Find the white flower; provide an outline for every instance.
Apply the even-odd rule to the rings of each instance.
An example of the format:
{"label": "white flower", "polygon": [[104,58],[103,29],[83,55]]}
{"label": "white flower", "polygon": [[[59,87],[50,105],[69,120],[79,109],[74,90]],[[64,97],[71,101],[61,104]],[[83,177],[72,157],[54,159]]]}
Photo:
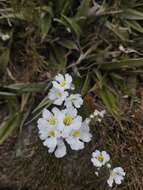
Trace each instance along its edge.
{"label": "white flower", "polygon": [[93,119],[94,117],[93,113],[92,115],[91,113],[90,118]]}
{"label": "white flower", "polygon": [[0,33],[0,36],[3,41],[7,41],[10,37],[8,34],[4,34]]}
{"label": "white flower", "polygon": [[59,90],[60,89],[52,88],[51,87],[50,93],[49,91],[48,97],[52,102],[53,100],[53,104],[58,105],[62,105],[62,104],[66,99],[68,95],[68,92]]}
{"label": "white flower", "polygon": [[54,151],[55,156],[58,158],[62,157],[66,155],[66,146],[64,142],[65,141],[68,143],[73,150],[79,150],[84,148],[84,142],[88,142],[90,141],[92,136],[89,131],[89,125],[90,119],[86,119],[83,123],[82,121],[82,117],[78,115],[77,116],[77,112],[78,111],[73,108],[62,110],[57,109],[59,108],[53,108],[51,112],[46,109],[44,109],[42,113],[42,117],[38,121],[38,126],[40,139],[43,141],[44,146],[48,147],[48,151],[49,153],[53,153]]}
{"label": "white flower", "polygon": [[111,164],[109,163],[108,162],[106,166],[108,167],[106,168],[111,168]]}
{"label": "white flower", "polygon": [[52,110],[52,112],[51,112],[46,109],[43,110],[42,115],[42,119],[41,117],[38,121],[38,126],[39,130],[43,130],[44,129],[45,131],[45,127],[47,130],[48,127],[52,127],[52,128],[57,126],[57,117],[56,119],[57,110],[58,109],[54,108]]}
{"label": "white flower", "polygon": [[107,181],[108,185],[111,187],[112,187],[114,180],[116,184],[121,184],[122,180],[124,180],[125,173],[123,169],[124,168],[118,167],[114,168],[114,169],[110,171],[110,176],[108,180]]}
{"label": "white flower", "polygon": [[102,118],[103,118],[106,112],[105,110],[100,111],[96,110],[94,112],[94,116],[98,116]]}
{"label": "white flower", "polygon": [[69,74],[65,74],[65,76],[61,74],[59,74],[54,78],[56,79],[52,82],[54,87],[55,88],[61,90],[65,90],[73,88],[72,87],[72,78]]}
{"label": "white flower", "polygon": [[73,130],[77,130],[81,127],[82,121],[82,117],[78,115],[77,116],[77,111],[74,110],[76,109],[69,109],[71,110],[66,109],[61,111],[59,110],[57,117],[58,123],[58,130],[60,130],[61,134],[62,137],[64,138],[68,137],[70,132]]}
{"label": "white flower", "polygon": [[91,160],[94,166],[99,167],[101,167],[105,165],[110,159],[110,155],[105,151],[99,152],[101,151],[97,150],[96,151],[92,153],[92,157]]}
{"label": "white flower", "polygon": [[99,172],[96,171],[95,174],[97,176],[99,176]]}
{"label": "white flower", "polygon": [[66,99],[65,104],[66,107],[70,107],[74,106],[76,108],[80,108],[83,103],[83,100],[80,94],[72,94]]}
{"label": "white flower", "polygon": [[[59,110],[57,108],[53,108],[51,112],[46,109],[43,110],[42,115],[42,119],[41,117],[38,121],[39,135],[41,140],[43,140],[43,142],[44,146],[49,147],[48,152],[51,153],[55,151],[55,156],[58,157],[63,157],[66,153],[66,148],[64,143],[60,138],[60,131],[57,130],[58,121],[57,119],[57,115]],[[55,150],[56,148],[56,152]]]}
{"label": "white flower", "polygon": [[72,130],[72,131],[69,137],[66,138],[67,143],[69,144],[72,150],[79,150],[84,148],[84,142],[90,142],[91,140],[92,135],[91,134],[89,131],[89,124],[90,120],[88,119],[87,119],[82,123],[81,128],[80,128],[76,130]]}

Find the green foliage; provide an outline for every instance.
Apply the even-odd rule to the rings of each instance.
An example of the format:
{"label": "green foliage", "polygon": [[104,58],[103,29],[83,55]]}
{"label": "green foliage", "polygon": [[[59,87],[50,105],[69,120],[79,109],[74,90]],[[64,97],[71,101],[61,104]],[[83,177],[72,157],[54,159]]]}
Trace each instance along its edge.
{"label": "green foliage", "polygon": [[[112,1],[100,1],[82,0],[51,0],[47,1],[41,0],[36,1],[32,0],[29,1],[25,0],[3,0],[0,4],[0,23],[1,27],[0,32],[10,34],[10,39],[3,41],[0,37],[0,72],[1,76],[0,91],[0,98],[7,106],[9,119],[5,123],[5,127],[2,127],[1,138],[0,142],[3,142],[18,125],[21,128],[35,119],[39,116],[44,106],[49,107],[51,104],[47,98],[48,83],[51,76],[59,72],[71,72],[76,79],[79,89],[83,96],[92,91],[96,92],[104,105],[111,115],[116,119],[120,111],[119,98],[119,89],[124,93],[124,89],[128,89],[128,81],[124,82],[124,74],[132,72],[137,73],[139,68],[142,73],[143,61],[142,47],[143,19],[143,5],[142,0],[133,0],[130,2],[126,0]],[[121,44],[124,50],[118,49]],[[11,114],[12,109],[16,110],[14,114]],[[112,80],[114,73],[114,81]],[[128,51],[129,48],[133,51]],[[123,81],[124,85],[121,84]]]}

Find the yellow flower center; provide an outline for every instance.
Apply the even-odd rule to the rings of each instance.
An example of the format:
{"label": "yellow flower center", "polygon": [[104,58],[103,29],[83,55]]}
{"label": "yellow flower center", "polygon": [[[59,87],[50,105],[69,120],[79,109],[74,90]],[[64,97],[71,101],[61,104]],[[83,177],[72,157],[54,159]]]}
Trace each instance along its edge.
{"label": "yellow flower center", "polygon": [[104,158],[102,155],[99,155],[97,158],[98,161],[103,162]]}
{"label": "yellow flower center", "polygon": [[62,97],[62,93],[58,92],[55,94],[59,97]]}
{"label": "yellow flower center", "polygon": [[66,81],[64,80],[60,83],[61,87],[65,87],[66,83]]}
{"label": "yellow flower center", "polygon": [[51,125],[55,125],[56,123],[56,119],[53,115],[49,120],[49,124]]}
{"label": "yellow flower center", "polygon": [[68,115],[66,115],[63,120],[64,125],[67,126],[71,125],[72,121],[72,117]]}
{"label": "yellow flower center", "polygon": [[76,137],[80,137],[80,133],[81,135],[80,130],[76,130],[75,132],[74,130],[73,136]]}
{"label": "yellow flower center", "polygon": [[55,137],[56,136],[56,132],[54,131],[49,131],[48,134],[49,137]]}

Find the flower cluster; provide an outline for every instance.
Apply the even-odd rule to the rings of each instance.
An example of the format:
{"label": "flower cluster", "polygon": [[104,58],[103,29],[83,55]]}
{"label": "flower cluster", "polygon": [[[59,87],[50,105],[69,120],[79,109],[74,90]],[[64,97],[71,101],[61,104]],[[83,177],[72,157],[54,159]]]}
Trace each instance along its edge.
{"label": "flower cluster", "polygon": [[73,84],[72,83],[72,77],[68,74],[63,75],[59,74],[58,74],[52,82],[53,85],[48,95],[48,98],[52,101],[54,105],[61,106],[60,109],[56,107],[55,107],[50,111],[46,109],[44,109],[42,113],[42,117],[38,121],[38,126],[40,139],[43,141],[44,146],[48,147],[49,154],[54,152],[56,157],[59,158],[65,156],[67,151],[66,150],[66,145],[65,143],[69,144],[72,150],[80,150],[84,148],[84,143],[90,141],[92,136],[90,132],[89,126],[90,120],[91,119],[87,118],[83,121],[82,117],[78,114],[78,110],[76,109],[80,108],[83,103],[83,100],[80,94],[72,94],[71,92],[74,88]]}
{"label": "flower cluster", "polygon": [[100,122],[101,122],[104,117],[104,116],[106,113],[106,111],[104,110],[100,111],[96,110],[93,112],[94,113],[90,115],[90,117],[91,119],[96,118],[97,121]]}
{"label": "flower cluster", "polygon": [[109,163],[110,159],[110,155],[105,151],[101,151],[97,150],[96,151],[92,153],[92,156],[91,161],[96,168],[97,166],[97,171],[94,173],[98,176],[99,175],[98,171],[99,171],[101,167],[106,166],[109,170],[110,175],[108,180],[107,181],[107,182],[110,188],[111,187],[113,186],[113,182],[115,182],[117,184],[121,184],[122,180],[124,180],[125,174],[124,170],[122,169],[124,168],[118,167],[117,167],[113,169],[111,169],[111,164]]}

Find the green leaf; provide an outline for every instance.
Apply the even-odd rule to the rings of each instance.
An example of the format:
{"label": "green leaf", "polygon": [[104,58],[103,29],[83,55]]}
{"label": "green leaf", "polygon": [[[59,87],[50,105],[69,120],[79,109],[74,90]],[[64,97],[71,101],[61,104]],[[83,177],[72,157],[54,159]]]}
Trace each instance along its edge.
{"label": "green leaf", "polygon": [[58,65],[59,69],[64,69],[66,66],[67,62],[66,51],[62,48],[60,46],[56,46],[53,48],[53,52]]}
{"label": "green leaf", "polygon": [[39,92],[44,91],[44,90],[47,85],[43,83],[16,83],[14,84],[13,84],[5,86],[3,87],[5,88],[13,90],[17,90],[21,92]]}
{"label": "green leaf", "polygon": [[9,61],[9,53],[10,55],[9,49],[5,49],[4,51],[0,56],[0,74],[4,73],[8,65]]}
{"label": "green leaf", "polygon": [[44,39],[48,33],[50,29],[52,20],[51,16],[49,14],[45,14],[40,20],[41,20],[40,25],[41,23],[41,29],[42,39]]}
{"label": "green leaf", "polygon": [[138,32],[143,33],[143,28],[137,21],[133,20],[124,20],[125,25],[137,31]]}
{"label": "green leaf", "polygon": [[38,105],[32,112],[33,113],[34,113],[40,109],[41,109],[48,105],[50,106],[52,103],[48,98],[47,95]]}
{"label": "green leaf", "polygon": [[136,10],[132,9],[124,9],[122,14],[121,14],[123,18],[130,20],[143,20],[143,12],[140,12]]}
{"label": "green leaf", "polygon": [[110,89],[104,86],[103,88],[99,90],[99,93],[102,100],[109,112],[115,117],[119,115],[118,103],[117,98],[111,91],[112,90],[108,90]]}
{"label": "green leaf", "polygon": [[84,17],[82,16],[86,17],[89,9],[90,7],[91,0],[82,0],[79,7],[77,12],[76,17]]}
{"label": "green leaf", "polygon": [[14,129],[18,126],[20,119],[20,115],[17,113],[13,115],[7,119],[8,120],[3,122],[1,127],[0,128],[0,145],[6,140],[8,136],[10,136]]}
{"label": "green leaf", "polygon": [[88,73],[86,77],[86,78],[81,91],[81,95],[84,96],[88,93],[88,91],[90,88],[90,77]]}
{"label": "green leaf", "polygon": [[119,38],[123,41],[127,41],[129,37],[128,31],[127,28],[124,28],[120,26],[110,23],[112,22],[107,21],[106,23],[106,27],[110,30]]}
{"label": "green leaf", "polygon": [[106,70],[111,70],[126,69],[139,67],[143,67],[143,58],[139,58],[137,59],[127,59],[113,62],[109,63],[106,63],[101,65],[101,69]]}
{"label": "green leaf", "polygon": [[78,48],[75,42],[71,40],[63,39],[59,41],[58,40],[58,44],[59,44],[64,47],[70,50],[74,49],[77,50]]}
{"label": "green leaf", "polygon": [[0,96],[16,96],[16,94],[15,93],[7,92],[0,91]]}
{"label": "green leaf", "polygon": [[65,26],[69,27],[76,35],[78,38],[80,36],[81,30],[79,26],[74,18],[70,18],[64,15],[62,15],[62,21],[64,22]]}

